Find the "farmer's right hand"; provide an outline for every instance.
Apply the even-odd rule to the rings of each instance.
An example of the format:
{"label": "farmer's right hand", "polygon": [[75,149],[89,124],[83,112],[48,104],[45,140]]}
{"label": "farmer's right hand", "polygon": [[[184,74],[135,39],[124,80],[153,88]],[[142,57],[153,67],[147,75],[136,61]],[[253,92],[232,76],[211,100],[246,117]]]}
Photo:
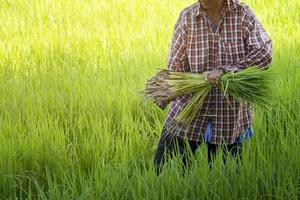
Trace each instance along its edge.
{"label": "farmer's right hand", "polygon": [[210,83],[214,85],[217,85],[220,77],[222,76],[224,72],[222,71],[224,70],[217,69],[215,70],[209,71],[205,71],[203,74],[205,78],[205,80],[206,80]]}

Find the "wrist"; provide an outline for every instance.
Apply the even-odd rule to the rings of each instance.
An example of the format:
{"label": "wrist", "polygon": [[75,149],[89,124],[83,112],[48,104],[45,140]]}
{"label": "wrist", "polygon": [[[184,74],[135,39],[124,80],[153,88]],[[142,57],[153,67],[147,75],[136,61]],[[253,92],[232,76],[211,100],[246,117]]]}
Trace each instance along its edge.
{"label": "wrist", "polygon": [[223,74],[228,72],[228,69],[224,66],[225,67],[221,67],[220,70],[221,70]]}

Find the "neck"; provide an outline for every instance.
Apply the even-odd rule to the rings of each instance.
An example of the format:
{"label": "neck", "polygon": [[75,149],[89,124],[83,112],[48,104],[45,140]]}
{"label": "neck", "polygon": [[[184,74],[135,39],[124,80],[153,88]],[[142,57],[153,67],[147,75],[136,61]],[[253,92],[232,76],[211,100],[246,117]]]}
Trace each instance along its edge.
{"label": "neck", "polygon": [[204,9],[208,12],[213,13],[219,13],[221,12],[226,0],[202,0],[202,4]]}

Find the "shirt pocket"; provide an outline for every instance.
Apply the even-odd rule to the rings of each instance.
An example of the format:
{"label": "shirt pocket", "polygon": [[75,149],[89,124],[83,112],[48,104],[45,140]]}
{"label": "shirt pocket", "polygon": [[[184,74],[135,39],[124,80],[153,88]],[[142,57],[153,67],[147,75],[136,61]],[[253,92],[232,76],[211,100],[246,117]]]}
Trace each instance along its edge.
{"label": "shirt pocket", "polygon": [[242,39],[238,38],[237,39],[227,40],[225,40],[221,41],[222,47],[222,51],[224,55],[222,57],[226,59],[221,62],[226,65],[230,64],[237,63],[243,59],[244,59],[246,55],[246,51],[244,42]]}

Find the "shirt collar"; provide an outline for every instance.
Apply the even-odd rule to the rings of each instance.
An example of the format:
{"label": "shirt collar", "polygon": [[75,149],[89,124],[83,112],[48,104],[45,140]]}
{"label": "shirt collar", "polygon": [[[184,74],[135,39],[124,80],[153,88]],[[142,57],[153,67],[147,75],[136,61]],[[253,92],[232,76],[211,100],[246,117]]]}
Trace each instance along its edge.
{"label": "shirt collar", "polygon": [[[225,11],[231,11],[235,9],[237,5],[238,1],[239,0],[225,0],[226,2],[224,3],[226,3],[225,7]],[[199,0],[201,1],[197,3],[196,9],[195,9],[193,14],[195,18],[196,17],[199,16],[199,15],[204,13],[204,10],[201,0]]]}

